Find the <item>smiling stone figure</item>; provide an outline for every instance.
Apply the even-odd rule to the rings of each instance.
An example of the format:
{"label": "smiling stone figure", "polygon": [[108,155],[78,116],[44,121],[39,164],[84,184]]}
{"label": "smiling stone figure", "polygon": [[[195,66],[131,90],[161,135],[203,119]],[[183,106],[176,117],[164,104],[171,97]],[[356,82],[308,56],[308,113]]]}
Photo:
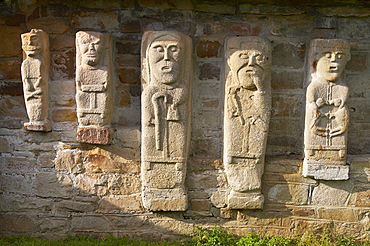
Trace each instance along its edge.
{"label": "smiling stone figure", "polygon": [[228,60],[226,69],[229,73],[226,80],[225,91],[224,136],[224,164],[230,191],[228,198],[227,204],[230,209],[262,209],[265,197],[261,194],[261,179],[264,167],[264,157],[270,116],[271,104],[270,74],[271,66],[271,46],[268,40],[260,37],[232,37],[227,40],[227,54]]}
{"label": "smiling stone figure", "polygon": [[311,41],[310,51],[312,63],[312,79],[307,89],[306,104],[305,133],[305,156],[303,168],[303,175],[318,179],[331,180],[339,180],[348,179],[349,168],[346,164],[346,152],[347,132],[349,119],[349,115],[347,107],[347,101],[349,94],[348,88],[342,76],[343,71],[347,62],[350,58],[349,45],[346,41],[334,39],[316,39]]}
{"label": "smiling stone figure", "polygon": [[145,207],[153,211],[184,211],[187,207],[187,195],[185,185],[185,178],[189,145],[190,123],[190,104],[192,68],[191,49],[191,39],[182,33],[171,31],[148,31],[143,35],[142,53],[143,79],[142,84],[143,88],[142,99],[142,168],[143,202]]}

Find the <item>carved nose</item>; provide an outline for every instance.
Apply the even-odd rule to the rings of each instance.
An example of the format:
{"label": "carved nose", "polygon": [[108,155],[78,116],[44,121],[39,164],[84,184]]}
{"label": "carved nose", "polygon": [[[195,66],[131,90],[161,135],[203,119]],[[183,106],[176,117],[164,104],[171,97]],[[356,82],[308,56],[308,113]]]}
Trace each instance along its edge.
{"label": "carved nose", "polygon": [[169,53],[167,49],[164,51],[164,59],[165,61],[169,61],[170,59],[169,58],[169,54],[167,53]]}
{"label": "carved nose", "polygon": [[330,61],[333,62],[337,61],[336,60],[336,54],[333,53],[331,56],[331,57]]}
{"label": "carved nose", "polygon": [[255,56],[250,56],[248,61],[248,65],[251,66],[255,65],[256,61],[256,60]]}
{"label": "carved nose", "polygon": [[89,46],[89,50],[95,50],[95,48],[94,44],[91,44],[90,42]]}

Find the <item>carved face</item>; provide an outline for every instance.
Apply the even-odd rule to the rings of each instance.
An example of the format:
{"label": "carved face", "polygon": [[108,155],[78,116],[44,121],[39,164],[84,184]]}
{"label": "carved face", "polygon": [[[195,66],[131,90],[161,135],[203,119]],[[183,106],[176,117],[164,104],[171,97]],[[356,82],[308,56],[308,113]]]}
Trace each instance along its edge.
{"label": "carved face", "polygon": [[34,56],[35,56],[41,53],[42,43],[42,37],[36,33],[24,33],[26,34],[22,34],[22,48],[26,54],[26,55],[31,57]]}
{"label": "carved face", "polygon": [[97,65],[100,61],[102,54],[104,46],[104,39],[98,34],[94,35],[86,34],[81,36],[80,35],[79,42],[80,50],[82,55],[82,59],[83,63],[93,66]]}
{"label": "carved face", "polygon": [[182,56],[182,51],[180,47],[179,41],[169,36],[169,40],[156,40],[150,45],[148,55],[151,74],[152,79],[161,83],[167,84],[171,84],[177,81],[180,73],[181,62]]}
{"label": "carved face", "polygon": [[347,55],[343,52],[339,51],[334,51],[336,52],[331,51],[333,52],[327,52],[323,53],[319,60],[318,59],[316,70],[318,75],[324,79],[328,81],[332,81],[333,82],[339,79],[345,67],[346,63],[348,59]]}
{"label": "carved face", "polygon": [[262,79],[263,77],[264,66],[268,62],[268,58],[262,51],[256,50],[238,50],[231,55],[229,61],[228,61],[232,71],[234,78],[238,80],[239,85],[245,88],[250,89],[255,88],[254,80],[258,79]]}

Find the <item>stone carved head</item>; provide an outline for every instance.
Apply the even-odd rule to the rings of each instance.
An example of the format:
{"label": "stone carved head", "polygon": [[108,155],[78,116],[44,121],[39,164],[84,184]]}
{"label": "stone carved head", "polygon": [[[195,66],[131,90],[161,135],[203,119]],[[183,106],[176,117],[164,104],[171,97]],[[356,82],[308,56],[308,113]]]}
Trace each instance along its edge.
{"label": "stone carved head", "polygon": [[79,50],[78,51],[81,57],[80,58],[82,63],[87,65],[94,66],[98,65],[101,61],[105,46],[105,35],[101,33],[97,32],[87,32],[81,31],[76,33],[76,43],[77,47]]}
{"label": "stone carved head", "polygon": [[311,46],[313,46],[316,50],[313,65],[314,71],[315,69],[316,76],[324,79],[327,81],[333,82],[337,81],[340,77],[345,67],[346,63],[350,60],[351,56],[349,50],[350,49],[349,45],[346,41],[342,40],[328,39],[316,39],[311,42]]}
{"label": "stone carved head", "polygon": [[38,55],[42,55],[47,48],[48,50],[49,46],[48,37],[46,33],[40,29],[32,29],[29,33],[25,33],[21,35],[22,44],[22,48],[27,56],[30,57],[34,57]]}
{"label": "stone carved head", "polygon": [[171,84],[176,82],[179,78],[183,57],[183,48],[180,41],[180,37],[176,36],[172,34],[165,34],[162,36],[160,36],[153,40],[149,46],[147,52],[147,57],[149,65],[150,77],[151,81],[154,81],[165,84]]}
{"label": "stone carved head", "polygon": [[233,38],[229,39],[228,54],[228,64],[230,68],[233,79],[233,84],[248,89],[256,89],[256,80],[264,81],[265,77],[265,72],[271,65],[271,46],[267,40],[259,37],[247,37],[245,38],[241,37],[239,38]]}

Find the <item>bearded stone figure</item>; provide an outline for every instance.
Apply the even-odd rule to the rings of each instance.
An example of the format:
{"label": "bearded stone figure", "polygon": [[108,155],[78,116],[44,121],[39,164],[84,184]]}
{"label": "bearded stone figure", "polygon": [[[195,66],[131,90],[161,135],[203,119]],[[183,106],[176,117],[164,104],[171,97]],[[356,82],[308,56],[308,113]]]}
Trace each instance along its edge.
{"label": "bearded stone figure", "polygon": [[76,34],[76,96],[78,123],[77,140],[80,142],[95,144],[109,144],[111,140],[112,134],[110,128],[113,107],[112,100],[112,69],[110,36],[97,32],[87,32],[81,31]]}
{"label": "bearded stone figure", "polygon": [[303,176],[326,180],[344,180],[348,179],[349,167],[346,163],[347,133],[349,118],[349,114],[347,106],[349,91],[342,75],[346,64],[350,57],[350,49],[349,44],[345,40],[333,39],[316,39],[311,41],[310,47],[309,60],[311,76],[309,84],[307,88],[306,103],[305,130],[305,155],[303,169]]}
{"label": "bearded stone figure", "polygon": [[271,90],[270,86],[271,74],[271,46],[269,40],[259,37],[232,37],[227,39],[226,46],[227,63],[226,72],[227,75],[225,89],[224,132],[224,160],[225,170],[230,190],[227,201],[227,204],[230,209],[260,209],[263,207],[264,197],[261,192],[261,179],[264,169],[265,151],[270,117],[271,105]]}
{"label": "bearded stone figure", "polygon": [[49,39],[47,34],[43,31],[39,29],[33,29],[28,33],[21,34],[22,48],[25,54],[25,58],[21,66],[21,71],[26,109],[29,118],[29,122],[24,123],[24,129],[31,131],[36,131],[47,132],[51,131],[51,126],[47,118],[48,116],[48,106],[49,102],[48,95],[48,88],[50,64],[49,45]]}
{"label": "bearded stone figure", "polygon": [[187,207],[187,193],[185,183],[186,169],[189,145],[190,125],[190,104],[192,77],[192,40],[187,36],[181,33],[173,31],[149,31],[143,34],[142,49],[142,84],[143,90],[142,99],[142,185],[144,206],[151,211],[184,211]]}

